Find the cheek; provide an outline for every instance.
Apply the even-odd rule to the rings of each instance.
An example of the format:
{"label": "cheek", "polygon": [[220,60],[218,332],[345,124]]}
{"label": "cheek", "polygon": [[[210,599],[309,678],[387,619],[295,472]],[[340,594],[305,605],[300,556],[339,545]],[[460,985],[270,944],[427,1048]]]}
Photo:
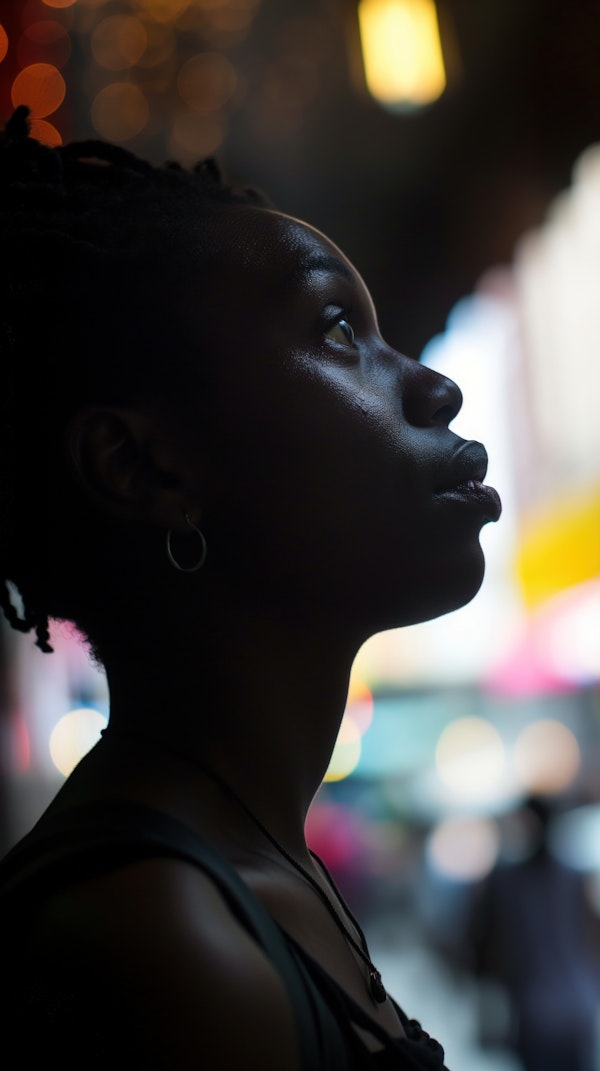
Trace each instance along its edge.
{"label": "cheek", "polygon": [[447,516],[436,509],[431,492],[431,469],[420,460],[419,435],[388,420],[322,401],[307,406],[298,391],[292,393],[286,405],[248,406],[246,413],[238,408],[235,420],[222,423],[206,534],[215,566],[255,599],[288,601],[290,606],[336,604],[354,613],[373,631],[415,623],[454,610],[474,596],[483,579],[483,562],[476,525],[471,529],[449,524]]}
{"label": "cheek", "polygon": [[342,407],[335,398],[316,401],[295,390],[284,404],[251,407],[228,426],[228,433],[223,435],[217,453],[212,513],[221,544],[233,555],[241,554],[257,570],[259,561],[279,572],[292,562],[295,568],[310,571],[336,570],[341,576],[351,575],[360,563],[384,552],[389,567],[402,549],[408,555],[421,533],[423,492],[408,443],[394,442],[391,430],[372,423],[353,405]]}

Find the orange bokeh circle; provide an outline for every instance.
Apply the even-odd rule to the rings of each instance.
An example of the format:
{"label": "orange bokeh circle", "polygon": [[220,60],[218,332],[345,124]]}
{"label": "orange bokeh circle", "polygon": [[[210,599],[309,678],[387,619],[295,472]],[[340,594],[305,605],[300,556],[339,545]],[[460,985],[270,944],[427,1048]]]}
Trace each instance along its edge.
{"label": "orange bokeh circle", "polygon": [[4,27],[0,23],[0,63],[4,60],[8,51],[8,36]]}
{"label": "orange bokeh circle", "polygon": [[55,147],[62,144],[62,138],[55,126],[46,120],[42,119],[33,119],[30,123],[30,136],[43,144],[51,147]]}
{"label": "orange bokeh circle", "polygon": [[66,90],[65,82],[63,77],[56,67],[45,63],[35,63],[23,69],[15,78],[11,88],[11,99],[14,107],[21,105],[29,106],[32,118],[42,118],[51,114],[61,105],[64,99]]}

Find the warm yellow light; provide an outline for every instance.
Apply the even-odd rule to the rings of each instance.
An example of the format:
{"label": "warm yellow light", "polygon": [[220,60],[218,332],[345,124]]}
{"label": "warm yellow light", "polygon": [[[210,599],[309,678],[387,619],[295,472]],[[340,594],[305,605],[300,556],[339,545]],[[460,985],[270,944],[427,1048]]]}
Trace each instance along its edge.
{"label": "warm yellow light", "polygon": [[63,9],[72,6],[76,3],[76,0],[43,0],[43,2],[46,6],[57,9]]}
{"label": "warm yellow light", "polygon": [[356,768],[360,759],[361,749],[361,735],[357,726],[348,716],[344,714],[338,736],[328,769],[324,778],[325,782],[339,781],[350,775]]}
{"label": "warm yellow light", "polygon": [[34,63],[20,71],[15,78],[11,87],[11,99],[14,107],[25,103],[30,109],[33,118],[45,118],[58,109],[64,100],[66,89],[65,80],[56,67],[51,64],[43,63]]}
{"label": "warm yellow light", "polygon": [[112,15],[99,22],[90,37],[91,50],[97,65],[113,71],[125,70],[135,65],[144,53],[148,40],[145,28],[139,19],[125,15]]}
{"label": "warm yellow light", "polygon": [[590,486],[561,489],[524,513],[517,552],[516,568],[524,600],[531,609],[538,606],[559,592],[600,576],[600,485],[596,479]]}
{"label": "warm yellow light", "polygon": [[359,25],[366,82],[371,95],[385,106],[414,107],[432,103],[443,93],[446,85],[446,77],[436,7],[433,0],[360,0],[358,11]]}
{"label": "warm yellow light", "polygon": [[51,147],[55,147],[62,144],[62,139],[61,135],[55,126],[46,120],[42,119],[30,119],[30,132],[31,136],[43,144]]}
{"label": "warm yellow light", "polygon": [[145,95],[138,86],[130,82],[115,82],[107,85],[98,92],[91,105],[91,116],[94,127],[101,138],[118,142],[124,142],[137,136],[144,128],[148,120],[149,106]]}
{"label": "warm yellow light", "polygon": [[217,52],[202,52],[188,59],[180,69],[177,78],[177,88],[180,96],[185,103],[196,112],[205,113],[217,112],[230,100],[236,90],[237,78],[234,67],[226,56]]}

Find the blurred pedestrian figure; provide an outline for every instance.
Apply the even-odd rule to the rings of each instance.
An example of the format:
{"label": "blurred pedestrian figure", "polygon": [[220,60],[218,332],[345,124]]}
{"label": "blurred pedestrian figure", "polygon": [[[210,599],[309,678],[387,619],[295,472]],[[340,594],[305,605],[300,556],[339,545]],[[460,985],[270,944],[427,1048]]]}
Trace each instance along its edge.
{"label": "blurred pedestrian figure", "polygon": [[511,1023],[509,1042],[523,1063],[524,1071],[597,1071],[596,1046],[596,1025],[600,980],[599,964],[592,939],[594,916],[586,891],[584,875],[561,862],[550,850],[548,835],[554,812],[547,798],[529,797],[524,806],[524,819],[528,816],[535,830],[531,854],[517,862],[499,865],[482,884],[476,897],[469,935],[474,965],[482,981],[501,983],[510,1003]]}

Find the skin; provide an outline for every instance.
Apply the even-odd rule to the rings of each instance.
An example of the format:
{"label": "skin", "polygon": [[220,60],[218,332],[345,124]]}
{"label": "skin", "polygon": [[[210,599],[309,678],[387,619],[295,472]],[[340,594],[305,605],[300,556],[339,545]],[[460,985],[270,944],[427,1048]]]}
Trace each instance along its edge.
{"label": "skin", "polygon": [[[198,573],[182,574],[167,566],[152,634],[138,644],[134,626],[126,649],[106,635],[103,648],[111,699],[111,732],[82,762],[51,805],[51,811],[90,799],[129,798],[159,806],[207,837],[229,858],[270,913],[394,1036],[404,1032],[391,1004],[376,1005],[367,992],[366,971],[313,891],[242,812],[193,762],[198,759],[219,772],[292,855],[328,888],[307,850],[303,822],[327,767],[346,702],[350,669],[360,645],[376,631],[423,621],[456,608],[474,597],[484,575],[479,530],[500,513],[496,496],[478,486],[458,492],[447,490],[483,467],[481,447],[465,445],[448,427],[462,404],[457,385],[391,348],[380,336],[373,304],[363,280],[335,245],[308,225],[273,211],[240,206],[217,214],[214,235],[220,247],[208,291],[188,290],[165,301],[165,315],[182,319],[210,371],[209,405],[199,391],[176,403],[142,396],[128,409],[89,408],[78,414],[68,431],[68,464],[99,511],[154,538],[172,529],[177,547],[190,537],[184,513],[203,529],[209,549],[206,564]],[[202,1051],[207,1066],[274,1069],[299,1067],[293,1014],[276,973],[233,918],[208,879],[182,863],[153,859],[75,888],[53,900],[34,931],[41,944],[70,962],[78,977],[103,976],[145,1038],[149,1065],[188,1071]]]}

